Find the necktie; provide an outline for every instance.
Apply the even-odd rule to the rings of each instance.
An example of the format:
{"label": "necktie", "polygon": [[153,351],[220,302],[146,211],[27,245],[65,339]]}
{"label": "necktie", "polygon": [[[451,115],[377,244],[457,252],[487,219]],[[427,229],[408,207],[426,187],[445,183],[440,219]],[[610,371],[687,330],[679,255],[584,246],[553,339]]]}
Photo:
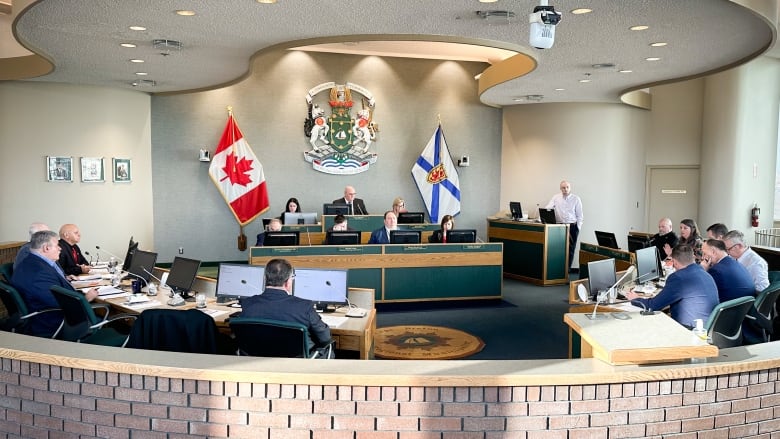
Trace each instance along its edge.
{"label": "necktie", "polygon": [[78,257],[78,253],[75,247],[76,246],[72,247],[72,254],[75,264],[78,265],[79,261]]}
{"label": "necktie", "polygon": [[354,215],[354,212],[352,203],[350,203],[352,202],[348,203],[349,207],[349,215]]}

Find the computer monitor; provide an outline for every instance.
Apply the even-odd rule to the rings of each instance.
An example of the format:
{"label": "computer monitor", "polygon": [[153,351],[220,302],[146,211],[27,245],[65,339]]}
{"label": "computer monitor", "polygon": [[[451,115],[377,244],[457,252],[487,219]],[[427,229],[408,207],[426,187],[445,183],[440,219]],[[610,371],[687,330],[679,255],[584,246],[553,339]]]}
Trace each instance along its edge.
{"label": "computer monitor", "polygon": [[187,300],[194,301],[194,298],[189,297],[189,292],[196,277],[200,266],[201,261],[177,256],[175,257],[166,281],[167,286]]}
{"label": "computer monitor", "polygon": [[454,229],[447,232],[447,243],[475,243],[476,241],[477,233],[475,229]]}
{"label": "computer monitor", "polygon": [[326,234],[326,243],[329,245],[356,245],[360,244],[361,240],[361,231],[327,231]]}
{"label": "computer monitor", "polygon": [[125,258],[124,258],[123,262],[122,271],[128,271],[130,267],[133,254],[138,248],[139,244],[138,242],[134,242],[133,237],[131,236]]}
{"label": "computer monitor", "polygon": [[610,232],[595,231],[596,238],[599,246],[612,248],[615,249],[619,249],[615,234]]}
{"label": "computer monitor", "polygon": [[348,270],[342,269],[322,269],[296,268],[295,273],[293,292],[294,296],[303,298],[314,302],[318,310],[325,311],[334,311],[336,305],[344,305],[348,303],[347,299],[348,285]]}
{"label": "computer monitor", "polygon": [[615,259],[605,259],[588,262],[588,275],[590,296],[592,301],[596,301],[600,291],[605,291],[615,284],[616,280],[615,263]]}
{"label": "computer monitor", "polygon": [[651,246],[651,242],[649,237],[632,235],[628,234],[627,237],[628,248],[629,252],[635,252],[640,249],[646,248]]}
{"label": "computer monitor", "polygon": [[511,215],[514,220],[518,220],[522,219],[523,213],[522,215],[522,210],[521,203],[519,202],[514,201],[510,201],[509,206]]}
{"label": "computer monitor", "polygon": [[323,205],[323,215],[336,215],[340,214],[345,215],[349,215],[349,206],[346,204],[339,204],[327,203]]}
{"label": "computer monitor", "polygon": [[656,280],[660,278],[663,274],[663,270],[658,253],[658,249],[654,246],[640,249],[636,251],[637,271],[636,283],[639,284]]}
{"label": "computer monitor", "polygon": [[139,277],[144,279],[144,281],[148,283],[151,277],[151,275],[145,271],[152,272],[156,263],[158,254],[157,253],[140,250],[135,250],[132,256],[131,261],[132,261],[129,267],[126,271],[134,275],[129,277]]}
{"label": "computer monitor", "polygon": [[539,217],[542,223],[547,224],[556,224],[555,210],[553,209],[539,208]]}
{"label": "computer monitor", "polygon": [[318,214],[315,212],[285,212],[283,215],[283,224],[287,225],[306,224],[317,224]]}
{"label": "computer monitor", "polygon": [[401,230],[391,230],[390,233],[390,244],[419,244],[421,241],[421,231]]}
{"label": "computer monitor", "polygon": [[397,217],[397,224],[424,224],[424,212],[400,212]]}
{"label": "computer monitor", "polygon": [[281,231],[277,232],[269,231],[265,232],[265,236],[263,246],[298,246],[300,239],[300,231]]}
{"label": "computer monitor", "polygon": [[216,289],[216,297],[222,301],[240,300],[243,298],[262,294],[264,283],[264,266],[242,264],[224,263],[219,263]]}

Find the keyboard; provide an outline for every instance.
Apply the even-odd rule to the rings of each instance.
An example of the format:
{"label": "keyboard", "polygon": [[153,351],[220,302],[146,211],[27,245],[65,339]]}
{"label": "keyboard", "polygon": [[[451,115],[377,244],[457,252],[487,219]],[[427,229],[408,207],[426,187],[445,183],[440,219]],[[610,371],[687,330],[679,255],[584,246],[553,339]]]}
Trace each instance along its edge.
{"label": "keyboard", "polygon": [[216,299],[216,303],[219,304],[223,304],[233,302],[237,300],[238,299],[234,296],[217,296]]}

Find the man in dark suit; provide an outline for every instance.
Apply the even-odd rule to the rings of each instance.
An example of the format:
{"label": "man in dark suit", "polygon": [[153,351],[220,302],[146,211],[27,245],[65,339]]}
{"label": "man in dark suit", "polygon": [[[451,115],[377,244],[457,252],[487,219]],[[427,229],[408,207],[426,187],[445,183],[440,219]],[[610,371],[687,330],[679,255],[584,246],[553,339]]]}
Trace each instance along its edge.
{"label": "man in dark suit", "polygon": [[[267,229],[267,231],[273,232],[277,232],[282,230],[282,222],[279,218],[274,218],[270,220]],[[265,231],[257,235],[256,242],[255,246],[264,246],[264,242],[266,234],[266,231]]]}
{"label": "man in dark suit", "polygon": [[[74,290],[66,278],[64,273],[57,263],[60,255],[60,248],[57,233],[48,230],[34,233],[30,242],[30,254],[15,269],[12,276],[11,283],[20,293],[30,312],[39,311],[50,308],[60,308],[50,289],[53,284],[70,290]],[[62,314],[50,312],[42,314],[33,318],[30,324],[30,333],[34,335],[51,336],[58,328],[62,320]],[[86,298],[90,301],[97,297],[98,293],[97,289],[93,288],[86,293]]]}
{"label": "man in dark suit", "polygon": [[383,227],[372,232],[371,236],[369,240],[368,244],[390,244],[390,232],[397,229],[397,219],[393,211],[387,211],[384,215],[384,225]]}
{"label": "man in dark suit", "polygon": [[333,201],[332,204],[347,204],[349,207],[349,215],[367,215],[369,214],[366,208],[363,200],[355,197],[356,193],[355,189],[350,186],[346,186],[344,190],[344,197]]}
{"label": "man in dark suit", "polygon": [[285,259],[272,259],[266,265],[264,274],[265,280],[265,288],[262,294],[250,297],[242,301],[242,317],[253,317],[300,323],[308,327],[310,338],[308,348],[326,345],[331,339],[331,332],[314,308],[314,304],[308,300],[292,296],[294,273],[293,266]]}
{"label": "man in dark suit", "polygon": [[60,237],[59,244],[62,250],[59,256],[59,263],[66,275],[77,275],[89,273],[91,268],[88,262],[82,253],[78,245],[80,241],[80,229],[74,224],[65,224],[60,229]]}

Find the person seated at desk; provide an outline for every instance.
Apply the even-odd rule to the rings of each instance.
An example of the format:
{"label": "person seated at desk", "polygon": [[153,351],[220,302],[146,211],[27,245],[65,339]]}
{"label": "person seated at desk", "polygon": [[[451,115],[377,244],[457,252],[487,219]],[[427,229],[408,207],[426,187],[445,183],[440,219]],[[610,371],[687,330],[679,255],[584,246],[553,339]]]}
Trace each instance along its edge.
{"label": "person seated at desk", "polygon": [[[322,320],[311,301],[298,297],[292,296],[294,273],[292,265],[286,259],[272,259],[266,264],[264,273],[265,281],[265,288],[262,294],[252,296],[243,300],[242,305],[241,317],[261,318],[300,323],[308,327],[310,342],[307,347],[310,351],[313,346],[323,346],[331,340],[330,328]],[[320,352],[325,355],[327,351]]]}
{"label": "person seated at desk", "polygon": [[658,233],[652,236],[650,242],[657,248],[662,259],[669,259],[673,248],[678,244],[678,236],[674,233],[672,221],[670,218],[663,218],[659,220],[658,227]]}
{"label": "person seated at desk", "polygon": [[706,229],[707,235],[707,239],[714,239],[722,241],[724,237],[728,232],[728,227],[721,223],[715,223],[710,226]]}
{"label": "person seated at desk", "polygon": [[717,287],[714,280],[700,265],[695,263],[693,249],[686,245],[678,245],[673,249],[671,257],[675,272],[667,278],[663,290],[656,296],[652,298],[641,298],[634,290],[625,292],[626,297],[633,305],[652,310],[661,310],[669,306],[672,319],[689,329],[693,327],[696,319],[701,319],[706,322],[711,312],[719,303]]}
{"label": "person seated at desk", "polygon": [[332,204],[345,204],[349,206],[349,215],[369,215],[363,200],[355,197],[356,193],[355,189],[351,186],[346,186],[344,190],[344,194],[343,198],[337,199],[332,202]]}
{"label": "person seated at desk", "polygon": [[[50,289],[53,284],[70,290],[75,291],[57,262],[61,251],[58,236],[55,232],[46,230],[34,233],[30,242],[30,254],[19,265],[14,271],[10,282],[19,292],[31,312],[52,308],[60,308]],[[30,324],[30,335],[51,336],[57,329],[62,321],[62,313],[48,312],[32,318]],[[98,291],[95,287],[85,293],[87,300],[91,301],[98,296]]]}
{"label": "person seated at desk", "polygon": [[683,219],[680,224],[680,236],[678,244],[688,245],[693,250],[695,261],[698,265],[701,261],[702,255],[702,246],[703,242],[696,222],[692,219]]}
{"label": "person seated at desk", "polygon": [[387,211],[384,215],[384,225],[381,229],[374,230],[371,234],[368,244],[390,244],[390,232],[396,230],[397,230],[397,218],[393,211]]}
{"label": "person seated at desk", "polygon": [[[282,223],[280,219],[276,218],[272,218],[269,223],[267,227],[267,231],[273,232],[277,232],[282,230]],[[264,232],[257,235],[257,240],[255,246],[263,246],[266,234]]]}
{"label": "person seated at desk", "polygon": [[74,224],[65,224],[60,228],[59,235],[60,236],[59,243],[62,251],[59,255],[59,262],[60,266],[66,275],[77,275],[89,273],[91,268],[88,262],[83,255],[78,245],[81,237],[79,228]]}
{"label": "person seated at desk", "polygon": [[326,231],[352,231],[355,229],[348,227],[348,220],[343,214],[339,214],[334,217],[334,225]]}
{"label": "person seated at desk", "polygon": [[280,214],[280,219],[284,220],[284,214],[289,212],[290,213],[302,213],[301,206],[297,198],[292,197],[287,200],[285,211]]}
{"label": "person seated at desk", "polygon": [[[24,260],[30,253],[30,244],[29,240],[18,250],[14,263],[13,268],[16,269],[23,259]],[[30,240],[35,232],[50,230],[49,226],[43,223],[32,223],[29,227],[28,231]],[[10,283],[10,278],[6,280]]]}
{"label": "person seated at desk", "polygon": [[397,218],[399,213],[407,212],[407,209],[405,207],[405,202],[403,198],[401,197],[397,197],[393,200],[392,209],[393,212]]}
{"label": "person seated at desk", "polygon": [[755,290],[760,292],[767,288],[770,283],[768,277],[768,265],[767,261],[750,248],[745,242],[743,233],[737,230],[731,230],[724,237],[724,242],[728,254],[734,258],[747,269],[753,279]]}
{"label": "person seated at desk", "polygon": [[725,245],[722,240],[714,239],[708,239],[703,244],[703,257],[701,265],[713,278],[717,287],[720,303],[730,300],[745,296],[755,296],[756,292],[752,277],[745,267],[744,267],[727,253]]}
{"label": "person seated at desk", "polygon": [[452,215],[444,215],[441,221],[441,225],[440,229],[433,232],[429,238],[430,243],[447,243],[447,235],[454,227],[454,220]]}

